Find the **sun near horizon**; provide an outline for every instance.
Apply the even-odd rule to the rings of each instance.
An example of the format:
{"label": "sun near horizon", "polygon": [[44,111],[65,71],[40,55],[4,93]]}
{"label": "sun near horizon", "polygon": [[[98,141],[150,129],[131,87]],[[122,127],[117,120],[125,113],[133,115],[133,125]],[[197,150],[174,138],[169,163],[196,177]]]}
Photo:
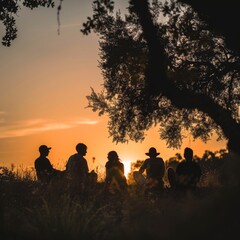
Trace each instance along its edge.
{"label": "sun near horizon", "polygon": [[128,179],[128,176],[131,171],[131,164],[132,162],[127,160],[126,161],[122,161],[122,162],[124,165],[124,174],[127,179]]}

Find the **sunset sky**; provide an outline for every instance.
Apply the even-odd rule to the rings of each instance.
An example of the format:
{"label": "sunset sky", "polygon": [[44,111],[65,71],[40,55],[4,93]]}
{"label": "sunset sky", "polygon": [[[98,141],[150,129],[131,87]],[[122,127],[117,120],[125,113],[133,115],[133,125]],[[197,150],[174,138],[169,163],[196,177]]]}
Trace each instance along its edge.
{"label": "sunset sky", "polygon": [[[86,96],[90,94],[90,87],[100,91],[103,80],[98,64],[98,39],[96,35],[83,36],[80,32],[80,28],[87,16],[91,15],[91,1],[87,0],[80,1],[70,0],[64,0],[61,15],[61,22],[60,35],[57,34],[57,17],[56,8],[52,9],[41,8],[31,11],[23,7],[17,19],[18,37],[9,48],[0,45],[0,70],[1,74],[0,101],[0,165],[8,166],[12,163],[16,165],[33,166],[34,160],[39,156],[38,145],[45,144],[53,148],[48,157],[56,168],[62,169],[70,155],[74,153],[76,144],[83,141],[89,148],[86,156],[90,169],[98,167],[104,169],[107,153],[112,150],[116,150],[122,161],[133,161],[147,158],[145,154],[151,146],[155,146],[164,160],[178,152],[182,153],[184,148],[188,146],[193,148],[195,154],[201,156],[205,149],[215,151],[226,147],[225,142],[211,141],[207,144],[197,141],[193,141],[191,137],[186,139],[181,149],[172,149],[166,148],[165,142],[161,141],[158,136],[157,128],[146,132],[146,140],[142,143],[115,144],[108,136],[107,123],[107,116],[101,117],[87,108],[87,101]],[[4,29],[1,24],[0,31],[2,38]],[[122,4],[128,2],[121,0]],[[91,161],[95,157],[95,162]]]}

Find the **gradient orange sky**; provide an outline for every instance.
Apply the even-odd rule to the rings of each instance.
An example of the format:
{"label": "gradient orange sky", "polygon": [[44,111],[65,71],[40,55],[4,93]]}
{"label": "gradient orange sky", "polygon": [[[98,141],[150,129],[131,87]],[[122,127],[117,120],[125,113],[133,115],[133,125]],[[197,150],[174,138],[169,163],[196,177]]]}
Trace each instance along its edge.
{"label": "gradient orange sky", "polygon": [[[156,127],[146,133],[146,140],[142,143],[116,144],[108,137],[107,122],[107,116],[101,117],[86,108],[87,104],[86,96],[90,94],[90,87],[100,91],[103,80],[98,64],[98,39],[95,35],[83,36],[79,30],[83,22],[91,12],[91,1],[86,0],[82,1],[69,0],[63,2],[63,8],[61,14],[61,34],[57,35],[57,16],[56,9],[46,9],[42,8],[32,11],[23,8],[17,20],[18,36],[10,48],[0,46],[1,57],[0,62],[1,79],[0,98],[0,165],[8,166],[12,163],[17,166],[33,166],[34,161],[39,155],[38,149],[39,145],[44,144],[53,147],[48,157],[56,168],[63,169],[67,160],[71,154],[75,153],[75,147],[77,143],[82,142],[88,146],[88,151],[86,156],[90,169],[98,167],[102,171],[106,162],[107,153],[112,150],[116,150],[123,161],[133,161],[146,158],[145,152],[152,146],[156,147],[163,159],[167,159],[179,152],[181,153],[186,146],[192,147],[195,154],[201,157],[205,149],[215,151],[226,147],[225,142],[217,142],[213,140],[205,144],[200,141],[192,141],[191,137],[185,139],[181,149],[167,149],[164,141],[160,141]],[[1,38],[3,35],[3,26],[0,26]],[[121,4],[127,2],[122,0]],[[95,157],[95,162],[91,161]]]}

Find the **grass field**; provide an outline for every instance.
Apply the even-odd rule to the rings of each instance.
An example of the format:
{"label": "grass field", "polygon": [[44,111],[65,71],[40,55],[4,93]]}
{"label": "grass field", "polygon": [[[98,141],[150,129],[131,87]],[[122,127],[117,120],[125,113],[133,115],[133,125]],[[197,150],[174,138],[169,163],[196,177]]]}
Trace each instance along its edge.
{"label": "grass field", "polygon": [[38,240],[63,239],[95,239],[101,240],[124,239],[128,240],[133,239],[200,239],[230,239],[239,234],[240,224],[240,187],[203,186],[194,192],[177,193],[167,188],[157,194],[144,195],[144,189],[140,189],[133,183],[129,183],[128,193],[112,195],[105,195],[103,183],[99,182],[92,186],[83,193],[70,192],[64,181],[57,181],[45,188],[36,181],[31,172],[18,173],[2,168],[0,183],[0,223],[1,239],[34,239]]}

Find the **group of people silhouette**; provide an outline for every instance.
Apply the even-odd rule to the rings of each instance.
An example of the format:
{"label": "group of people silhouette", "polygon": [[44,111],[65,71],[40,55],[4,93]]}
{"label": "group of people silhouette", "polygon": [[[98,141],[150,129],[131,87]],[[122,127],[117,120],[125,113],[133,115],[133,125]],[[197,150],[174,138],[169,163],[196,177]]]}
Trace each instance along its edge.
{"label": "group of people silhouette", "polygon": [[[156,191],[160,191],[165,188],[164,181],[164,176],[166,175],[171,189],[178,190],[182,190],[195,189],[200,180],[202,173],[201,169],[198,163],[193,160],[193,150],[188,147],[184,149],[184,160],[178,163],[176,170],[170,167],[166,169],[164,161],[161,157],[157,157],[160,153],[152,146],[146,154],[148,157],[142,164],[138,170],[133,172],[133,177],[136,183],[141,186],[144,186],[147,192]],[[66,169],[63,171],[58,170],[53,167],[50,161],[47,157],[51,149],[52,148],[42,144],[39,148],[40,155],[34,162],[36,173],[38,181],[44,184],[49,184],[53,179],[60,178],[66,179],[70,185],[73,191],[84,189],[90,183],[97,183],[97,174],[93,171],[89,172],[88,162],[85,158],[87,151],[87,146],[83,143],[78,143],[76,146],[76,153],[70,156],[66,164]],[[124,174],[124,165],[121,161],[116,151],[109,151],[107,157],[107,161],[105,165],[105,179],[104,183],[106,192],[112,193],[121,192],[127,192],[128,185],[127,180]]]}

